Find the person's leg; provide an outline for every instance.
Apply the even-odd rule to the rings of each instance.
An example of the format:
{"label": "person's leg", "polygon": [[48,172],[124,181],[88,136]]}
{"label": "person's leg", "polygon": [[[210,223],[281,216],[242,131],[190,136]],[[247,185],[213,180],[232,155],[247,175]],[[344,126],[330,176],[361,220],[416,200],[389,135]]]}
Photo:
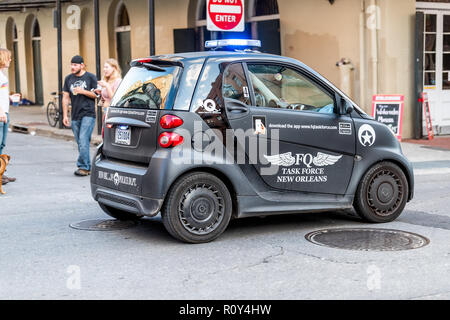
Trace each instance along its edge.
{"label": "person's leg", "polygon": [[6,140],[8,131],[9,123],[9,114],[7,114],[7,123],[1,122],[0,123],[0,154],[3,154],[3,150],[6,144]]}
{"label": "person's leg", "polygon": [[89,171],[91,170],[90,147],[91,138],[95,124],[95,118],[91,117],[84,117],[81,121],[79,138],[80,144],[79,142],[80,150],[80,156],[78,166],[81,169]]}
{"label": "person's leg", "polygon": [[80,130],[81,120],[73,120],[71,123],[71,128],[73,132],[76,143],[79,144],[79,136]]}
{"label": "person's leg", "polygon": [[[10,121],[9,115],[7,112],[7,123],[0,122],[0,154],[3,154],[3,150],[6,144],[6,140]],[[5,176],[7,175],[3,173],[1,184],[5,184],[9,182],[15,182],[17,178]]]}
{"label": "person's leg", "polygon": [[[75,141],[76,141],[78,149],[78,153],[80,154],[80,143],[79,136],[80,134],[81,120],[75,120],[71,122],[71,128],[73,132]],[[79,154],[77,162],[77,167],[78,165],[80,156]]]}

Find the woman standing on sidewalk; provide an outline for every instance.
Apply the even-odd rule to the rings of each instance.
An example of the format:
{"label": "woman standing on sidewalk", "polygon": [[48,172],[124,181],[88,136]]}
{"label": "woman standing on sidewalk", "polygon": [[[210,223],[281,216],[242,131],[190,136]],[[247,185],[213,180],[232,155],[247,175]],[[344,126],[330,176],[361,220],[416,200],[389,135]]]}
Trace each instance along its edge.
{"label": "woman standing on sidewalk", "polygon": [[110,105],[112,99],[122,80],[121,75],[121,70],[118,63],[115,59],[109,59],[105,61],[103,72],[104,72],[104,76],[102,80],[97,83],[102,87],[101,92],[96,92],[101,94],[101,99],[103,110],[103,114],[106,114],[107,109]]}
{"label": "woman standing on sidewalk", "polygon": [[[0,154],[2,154],[5,147],[9,124],[9,107],[10,103],[9,90],[9,84],[8,79],[5,75],[3,69],[8,69],[10,65],[11,61],[11,54],[9,50],[0,48]],[[17,180],[14,178],[9,178],[3,175],[1,180],[2,185]]]}

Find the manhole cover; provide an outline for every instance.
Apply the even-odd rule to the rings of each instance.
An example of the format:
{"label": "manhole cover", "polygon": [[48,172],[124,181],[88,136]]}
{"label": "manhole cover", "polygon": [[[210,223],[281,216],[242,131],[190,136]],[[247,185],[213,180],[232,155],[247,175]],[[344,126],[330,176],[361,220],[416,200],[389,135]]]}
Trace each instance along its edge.
{"label": "manhole cover", "polygon": [[136,221],[131,221],[109,220],[88,220],[79,222],[71,224],[70,223],[70,227],[78,230],[97,231],[111,231],[125,229],[137,226],[138,222]]}
{"label": "manhole cover", "polygon": [[307,240],[315,244],[335,248],[352,250],[373,251],[395,251],[415,249],[425,246],[430,243],[428,239],[417,234],[396,230],[368,228],[346,228],[344,229],[329,229],[312,232],[305,236]]}

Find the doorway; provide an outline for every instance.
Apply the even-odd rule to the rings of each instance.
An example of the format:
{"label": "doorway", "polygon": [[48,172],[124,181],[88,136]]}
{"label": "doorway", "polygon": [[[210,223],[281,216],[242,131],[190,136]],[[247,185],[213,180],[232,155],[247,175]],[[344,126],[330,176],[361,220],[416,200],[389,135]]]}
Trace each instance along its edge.
{"label": "doorway", "polygon": [[18,45],[19,42],[16,24],[14,23],[13,27],[12,38],[12,48],[13,64],[14,70],[13,68],[14,78],[14,82],[15,86],[14,91],[16,93],[21,93],[20,78],[19,62]]}
{"label": "doorway", "polygon": [[[423,10],[423,42],[423,92],[427,92],[429,99],[431,111],[431,117],[435,134],[439,135],[446,134],[450,134],[450,10]],[[426,132],[424,118],[423,124],[424,132]]]}
{"label": "doorway", "polygon": [[119,5],[118,10],[116,21],[116,26],[115,30],[116,36],[116,41],[117,59],[122,70],[122,74],[126,74],[130,68],[130,63],[132,58],[131,51],[131,29],[129,16],[128,11],[123,3]]}
{"label": "doorway", "polygon": [[36,18],[33,23],[32,32],[32,42],[33,64],[34,83],[35,97],[35,105],[44,105],[43,90],[42,74],[41,53],[41,37],[39,24]]}

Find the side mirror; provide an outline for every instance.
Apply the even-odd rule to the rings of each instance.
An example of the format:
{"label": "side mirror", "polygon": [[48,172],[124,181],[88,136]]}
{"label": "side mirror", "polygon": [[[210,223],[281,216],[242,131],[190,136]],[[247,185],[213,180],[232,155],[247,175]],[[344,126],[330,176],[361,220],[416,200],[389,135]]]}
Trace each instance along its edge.
{"label": "side mirror", "polygon": [[350,114],[354,111],[354,107],[352,105],[348,104],[346,104],[345,107],[345,114]]}
{"label": "side mirror", "polygon": [[352,113],[354,109],[353,105],[347,101],[347,100],[342,97],[338,97],[340,98],[340,114],[343,115],[348,115]]}

